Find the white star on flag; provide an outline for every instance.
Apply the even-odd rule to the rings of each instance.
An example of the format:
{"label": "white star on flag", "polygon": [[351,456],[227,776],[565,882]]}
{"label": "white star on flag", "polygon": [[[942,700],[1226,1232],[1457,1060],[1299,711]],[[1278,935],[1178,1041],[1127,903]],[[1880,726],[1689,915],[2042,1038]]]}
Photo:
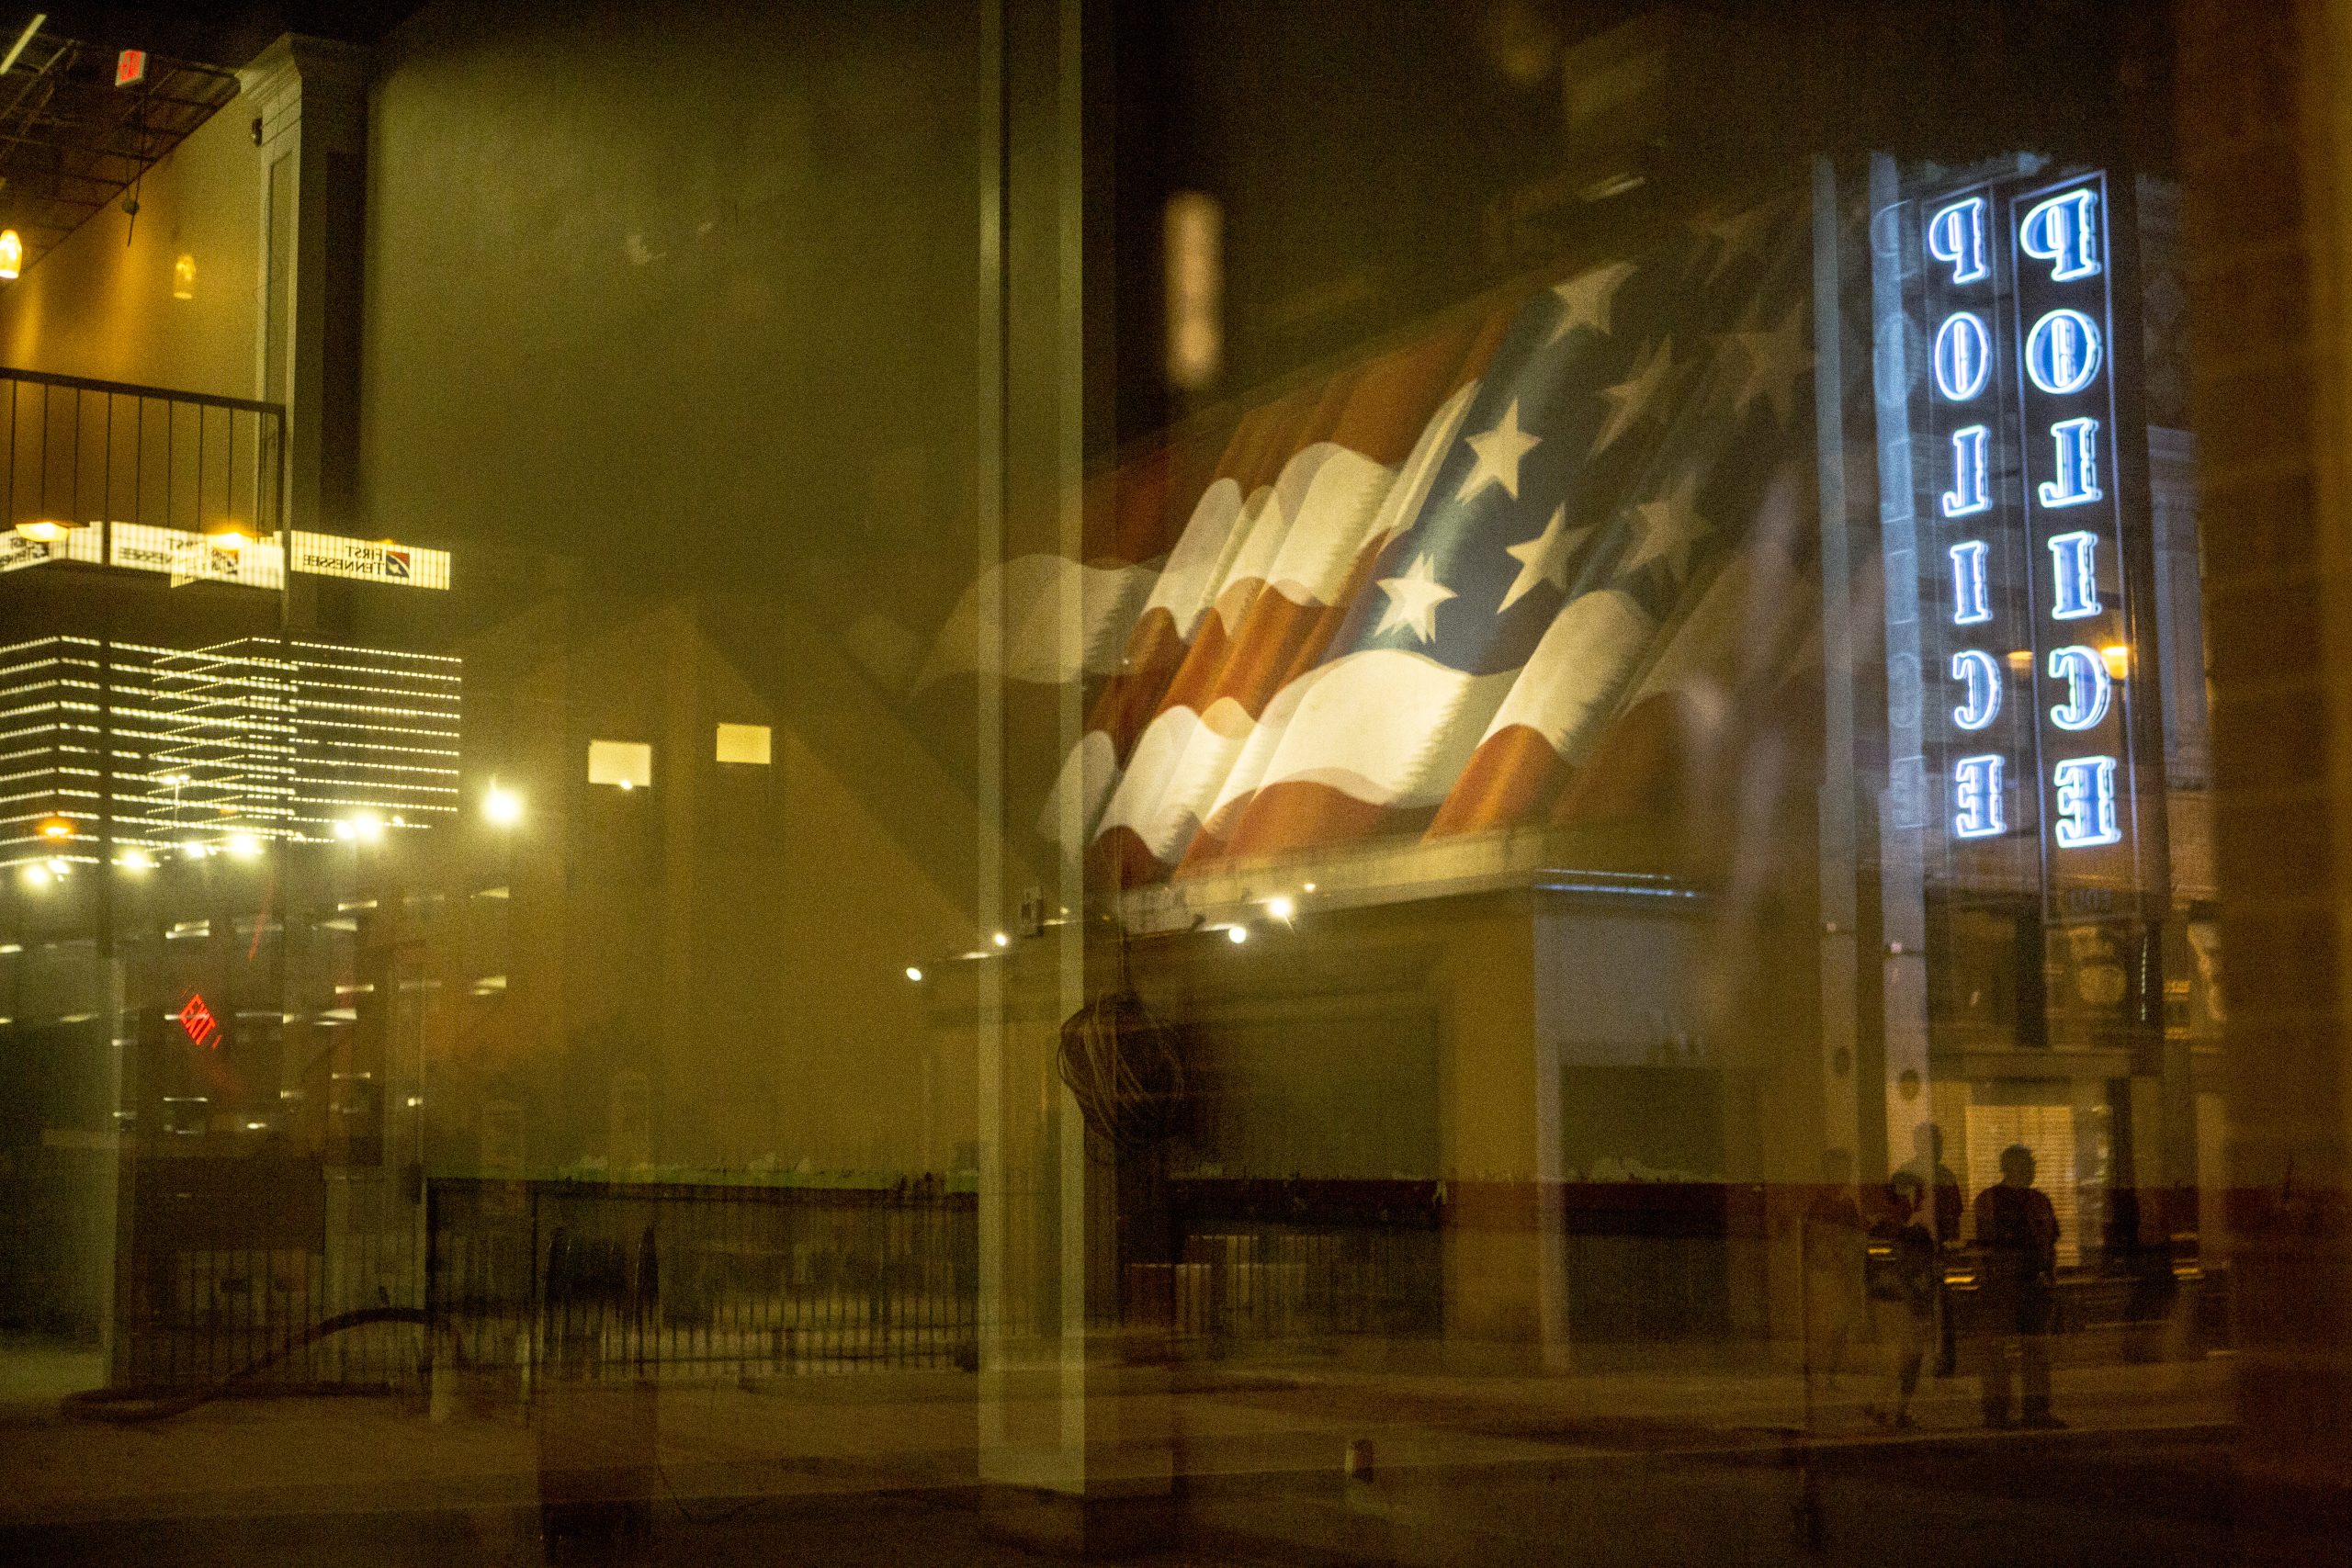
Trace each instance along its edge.
{"label": "white star on flag", "polygon": [[1513,400],[1493,430],[1466,437],[1466,443],[1477,456],[1477,460],[1457,494],[1456,501],[1468,501],[1489,483],[1499,484],[1514,501],[1518,496],[1519,463],[1527,452],[1540,443],[1541,437],[1524,434],[1518,425],[1518,401]]}
{"label": "white star on flag", "polygon": [[1498,613],[1508,609],[1537,585],[1545,581],[1563,593],[1566,591],[1568,564],[1573,550],[1593,532],[1590,525],[1573,530],[1566,528],[1564,503],[1556,508],[1539,536],[1506,547],[1506,552],[1521,563],[1520,570],[1501,601]]}
{"label": "white star on flag", "polygon": [[1580,326],[1589,326],[1605,336],[1610,331],[1611,308],[1614,293],[1635,270],[1630,263],[1618,262],[1589,271],[1555,287],[1552,291],[1560,299],[1562,310],[1544,345],[1548,347],[1561,341],[1569,332]]}
{"label": "white star on flag", "polygon": [[1792,310],[1780,325],[1768,331],[1736,333],[1731,335],[1744,353],[1748,368],[1735,395],[1735,418],[1744,417],[1750,406],[1760,399],[1770,403],[1777,420],[1785,425],[1792,416],[1796,383],[1811,365],[1812,355],[1803,340],[1803,310]]}
{"label": "white star on flag", "polygon": [[1648,352],[1627,381],[1604,389],[1603,395],[1611,404],[1611,412],[1594,443],[1592,453],[1597,456],[1637,420],[1669,372],[1671,339],[1663,341]]}
{"label": "white star on flag", "polygon": [[1716,242],[1717,251],[1708,268],[1706,282],[1713,284],[1732,260],[1758,247],[1773,216],[1769,205],[1759,205],[1702,219],[1694,224],[1699,232]]}
{"label": "white star on flag", "polygon": [[1381,580],[1376,584],[1390,600],[1375,628],[1375,634],[1386,632],[1402,625],[1424,644],[1434,639],[1434,615],[1440,604],[1457,596],[1455,592],[1439,582],[1431,558],[1425,554],[1418,558],[1404,577]]}
{"label": "white star on flag", "polygon": [[1687,570],[1689,552],[1707,526],[1693,510],[1695,479],[1687,474],[1672,491],[1663,499],[1639,503],[1630,510],[1638,535],[1617,569],[1620,577],[1657,560],[1668,560],[1671,570]]}

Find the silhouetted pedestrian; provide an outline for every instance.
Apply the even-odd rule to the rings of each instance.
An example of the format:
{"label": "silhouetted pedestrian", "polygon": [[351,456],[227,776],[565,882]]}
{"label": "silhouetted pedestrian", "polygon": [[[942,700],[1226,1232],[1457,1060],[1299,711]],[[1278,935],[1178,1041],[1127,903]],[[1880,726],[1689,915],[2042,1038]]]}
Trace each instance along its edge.
{"label": "silhouetted pedestrian", "polygon": [[1882,1394],[1866,1408],[1872,1420],[1901,1430],[1913,1425],[1908,1407],[1918,1383],[1928,1347],[1934,1333],[1940,1264],[1939,1250],[1921,1213],[1922,1182],[1916,1171],[1899,1170],[1887,1186],[1883,1210],[1870,1233],[1866,1276],[1873,1337],[1884,1358],[1885,1383]]}
{"label": "silhouetted pedestrian", "polygon": [[1987,1427],[2010,1426],[2012,1382],[2008,1363],[2009,1344],[2018,1345],[2021,1371],[2023,1424],[2031,1427],[2061,1425],[2052,1415],[2048,1337],[2053,1325],[2056,1249],[2059,1227],[2052,1200],[2033,1187],[2037,1166],[2029,1148],[2014,1144],[2001,1153],[2002,1181],[1979,1194],[1974,1206],[1979,1291],[1984,1416]]}

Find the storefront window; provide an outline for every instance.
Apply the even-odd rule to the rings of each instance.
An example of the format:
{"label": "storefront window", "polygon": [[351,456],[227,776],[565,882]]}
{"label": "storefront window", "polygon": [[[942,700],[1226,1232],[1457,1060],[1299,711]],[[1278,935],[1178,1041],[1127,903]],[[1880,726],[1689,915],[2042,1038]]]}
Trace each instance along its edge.
{"label": "storefront window", "polygon": [[2336,6],[1587,3],[540,6],[434,2],[171,18],[112,6],[0,19],[0,1541],[23,1561],[845,1561],[2323,1562],[2352,1467],[2341,1438],[2346,1007],[2339,997],[2337,459]]}

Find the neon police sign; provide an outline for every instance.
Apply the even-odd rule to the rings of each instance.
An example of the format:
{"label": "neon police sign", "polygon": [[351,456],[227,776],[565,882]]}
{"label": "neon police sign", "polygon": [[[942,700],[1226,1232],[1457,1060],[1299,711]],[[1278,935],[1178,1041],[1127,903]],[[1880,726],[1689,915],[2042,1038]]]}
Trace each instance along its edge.
{"label": "neon police sign", "polygon": [[2127,879],[2132,863],[2128,678],[2132,662],[2121,575],[2112,295],[2106,176],[2095,171],[2028,190],[1990,185],[1947,195],[1917,208],[1930,353],[1927,409],[1941,581],[1935,592],[1951,693],[1944,742],[1943,819],[1956,845],[2040,832],[2049,871]]}

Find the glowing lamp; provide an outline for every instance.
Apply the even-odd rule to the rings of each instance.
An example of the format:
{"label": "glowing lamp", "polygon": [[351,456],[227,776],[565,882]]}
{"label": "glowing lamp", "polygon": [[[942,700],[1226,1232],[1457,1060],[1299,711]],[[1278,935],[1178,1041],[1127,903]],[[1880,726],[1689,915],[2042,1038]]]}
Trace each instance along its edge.
{"label": "glowing lamp", "polygon": [[173,268],[172,299],[182,300],[193,299],[195,291],[196,265],[193,254],[182,254],[175,259]]}
{"label": "glowing lamp", "polygon": [[71,838],[74,828],[69,820],[62,817],[53,816],[43,820],[40,825],[39,831],[43,839],[51,840],[62,840]]}
{"label": "glowing lamp", "polygon": [[1250,935],[1249,927],[1236,923],[1227,929],[1227,935],[1229,942],[1237,945],[1248,942]]}
{"label": "glowing lamp", "polygon": [[2100,656],[2110,677],[2119,680],[2126,676],[2130,667],[2131,650],[2128,645],[2118,644],[2106,646],[2100,649]]}
{"label": "glowing lamp", "polygon": [[231,549],[241,548],[251,540],[251,536],[242,524],[232,519],[220,519],[203,525],[203,536],[213,545]]}
{"label": "glowing lamp", "polygon": [[20,536],[38,543],[51,544],[63,540],[75,525],[70,523],[53,519],[38,519],[20,523],[16,525],[16,531]]}
{"label": "glowing lamp", "polygon": [[524,814],[523,799],[512,791],[493,783],[486,790],[482,798],[481,807],[484,818],[495,827],[511,827],[520,823]]}
{"label": "glowing lamp", "polygon": [[14,229],[0,230],[0,281],[14,280],[19,276],[23,260],[23,245],[20,236]]}

